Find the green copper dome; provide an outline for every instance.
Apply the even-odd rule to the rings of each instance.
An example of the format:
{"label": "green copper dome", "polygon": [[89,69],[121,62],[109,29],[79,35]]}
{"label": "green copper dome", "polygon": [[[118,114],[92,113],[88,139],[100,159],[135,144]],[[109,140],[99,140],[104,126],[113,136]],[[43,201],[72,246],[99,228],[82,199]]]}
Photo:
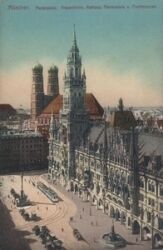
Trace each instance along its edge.
{"label": "green copper dome", "polygon": [[54,73],[52,72],[58,73],[58,67],[54,65],[52,65],[48,71],[50,73]]}
{"label": "green copper dome", "polygon": [[33,67],[33,71],[42,71],[43,70],[43,66],[39,63],[37,64]]}

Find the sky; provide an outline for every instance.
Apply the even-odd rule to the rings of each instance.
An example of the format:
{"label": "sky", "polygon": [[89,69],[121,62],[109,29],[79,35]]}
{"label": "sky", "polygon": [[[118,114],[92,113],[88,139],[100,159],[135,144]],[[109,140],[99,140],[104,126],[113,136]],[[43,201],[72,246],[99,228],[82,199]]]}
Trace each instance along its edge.
{"label": "sky", "polygon": [[159,106],[163,104],[163,0],[134,0],[97,0],[45,0],[0,0],[0,103],[9,103],[16,107],[22,106],[28,108],[30,107],[30,102],[32,78],[32,67],[39,62],[44,66],[44,85],[46,93],[47,73],[48,69],[53,63],[59,67],[59,76],[60,90],[61,94],[63,90],[63,73],[66,68],[66,59],[73,40],[73,25],[75,24],[78,45],[87,77],[87,92],[92,92],[103,106],[116,106],[120,97],[123,97],[125,106]]}

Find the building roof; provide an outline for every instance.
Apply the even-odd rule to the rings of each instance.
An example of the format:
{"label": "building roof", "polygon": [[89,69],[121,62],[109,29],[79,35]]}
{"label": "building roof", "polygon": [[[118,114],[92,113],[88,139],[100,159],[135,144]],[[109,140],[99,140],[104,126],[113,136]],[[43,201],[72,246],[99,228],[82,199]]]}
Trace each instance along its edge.
{"label": "building roof", "polygon": [[[139,132],[138,143],[141,150],[141,154],[150,156],[151,155],[161,155],[163,158],[163,135],[157,135],[149,133]],[[100,143],[104,144],[104,124],[102,123],[100,123],[91,127],[89,134],[89,138],[90,142],[95,143],[95,142],[100,144]],[[107,127],[107,135],[108,143],[113,132],[114,131],[115,131],[113,127]],[[124,134],[128,134],[129,132],[130,131],[124,130],[119,130]]]}
{"label": "building roof", "polygon": [[157,124],[159,128],[162,127],[163,129],[163,119],[158,119],[157,122]]}
{"label": "building roof", "polygon": [[95,97],[92,93],[88,93],[87,95],[86,93],[86,108],[89,114],[92,116],[102,117],[104,112],[103,108],[101,106]]}
{"label": "building roof", "polygon": [[[104,133],[105,127],[104,122],[100,122],[98,123],[93,125],[90,130],[89,133],[89,138],[90,142],[95,143],[95,142],[100,144],[104,144],[105,131]],[[112,127],[107,124],[107,131],[106,133],[108,142],[108,144],[110,140],[112,136],[112,134],[113,136],[115,132],[119,130],[116,130]],[[131,132],[132,131],[126,130],[120,130],[123,134],[127,134]]]}
{"label": "building roof", "polygon": [[41,114],[41,115],[44,114],[51,114],[51,113],[55,114],[59,114],[59,112],[63,105],[63,96],[59,94],[59,95],[50,102],[43,110]]}
{"label": "building roof", "polygon": [[162,135],[158,135],[147,133],[140,133],[139,140],[139,144],[142,145],[143,145],[142,152],[143,150],[144,155],[149,155],[149,156],[154,154],[155,155],[161,155],[163,158],[163,137]]}
{"label": "building roof", "polygon": [[133,111],[125,110],[121,111],[117,110],[119,111],[114,111],[111,117],[110,121],[110,125],[113,127],[117,127],[123,129],[130,129],[131,127],[135,127],[136,125],[136,121],[132,112]]}
{"label": "building roof", "polygon": [[30,131],[18,132],[10,131],[6,131],[8,132],[1,132],[0,135],[0,139],[15,138],[39,138],[37,137],[41,138],[42,138],[42,137],[41,133],[37,132]]}
{"label": "building roof", "polygon": [[[103,112],[104,112],[102,107],[98,102],[97,100],[92,93],[88,93],[87,95],[86,93],[86,108],[88,112],[89,113],[91,118],[101,119],[102,115],[103,117]],[[60,114],[59,113],[63,105],[63,96],[61,95],[59,95],[51,101],[44,109],[41,115],[39,116],[49,115],[53,112],[54,115]]]}
{"label": "building roof", "polygon": [[0,112],[13,112],[14,113],[15,112],[16,114],[16,110],[9,104],[0,104]]}

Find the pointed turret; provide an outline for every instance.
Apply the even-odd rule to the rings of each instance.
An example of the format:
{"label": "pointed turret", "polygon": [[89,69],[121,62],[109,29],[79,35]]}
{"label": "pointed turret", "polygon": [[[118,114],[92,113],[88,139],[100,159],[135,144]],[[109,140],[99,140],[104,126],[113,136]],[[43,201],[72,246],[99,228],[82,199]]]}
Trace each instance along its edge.
{"label": "pointed turret", "polygon": [[49,132],[50,138],[53,138],[54,134],[53,131],[54,133],[53,129],[54,119],[54,115],[52,110],[51,115],[50,124],[49,128]]}
{"label": "pointed turret", "polygon": [[76,46],[76,36],[75,25],[74,23],[74,28],[73,37],[73,41]]}
{"label": "pointed turret", "polygon": [[139,196],[139,173],[138,156],[138,132],[133,126],[130,136],[130,176],[129,174],[131,182],[130,185],[130,192],[131,206],[131,210],[134,215],[138,215],[139,211],[139,205],[138,207],[139,201],[138,202]]}
{"label": "pointed turret", "polygon": [[86,79],[85,69],[83,69],[82,79],[83,78],[85,81]]}
{"label": "pointed turret", "polygon": [[79,54],[79,50],[77,44],[75,28],[74,27],[73,36],[73,43],[71,48],[69,52],[69,54],[67,58],[67,77],[71,78],[80,79],[81,79],[81,58]]}
{"label": "pointed turret", "polygon": [[51,113],[50,125],[49,128],[49,132],[50,138],[56,139],[57,137],[57,125],[55,117],[53,111]]}
{"label": "pointed turret", "polygon": [[108,186],[108,171],[107,167],[108,155],[108,146],[107,131],[106,117],[106,113],[104,113],[104,142],[103,157],[103,184],[106,189]]}
{"label": "pointed turret", "polygon": [[118,107],[119,111],[123,112],[124,108],[123,99],[121,97],[119,100],[119,103]]}
{"label": "pointed turret", "polygon": [[72,47],[70,51],[79,52],[79,50],[77,44],[76,33],[75,29],[75,25],[74,23],[73,37],[73,43]]}
{"label": "pointed turret", "polygon": [[[86,84],[86,80],[85,71],[84,69],[83,74],[81,74],[82,70],[81,55],[80,57],[79,50],[77,44],[77,43],[75,27],[74,25],[73,38],[73,43],[68,55],[67,60],[67,67],[66,71],[64,75],[64,91],[63,108],[67,110],[71,110],[78,109],[82,110],[85,108],[85,104]],[[71,88],[71,92],[70,94],[70,90]]]}

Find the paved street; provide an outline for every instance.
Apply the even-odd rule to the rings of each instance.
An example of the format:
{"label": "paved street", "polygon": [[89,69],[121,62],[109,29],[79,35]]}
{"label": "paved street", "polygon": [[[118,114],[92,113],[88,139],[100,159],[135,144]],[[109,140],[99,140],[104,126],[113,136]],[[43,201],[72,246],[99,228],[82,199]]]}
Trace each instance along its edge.
{"label": "paved street", "polygon": [[[40,250],[44,248],[39,239],[33,234],[32,229],[34,225],[46,225],[57,237],[63,241],[67,250],[102,250],[103,246],[98,241],[103,233],[109,232],[112,224],[112,220],[109,216],[104,214],[101,210],[96,210],[95,206],[90,206],[90,202],[84,202],[74,193],[65,191],[59,184],[55,185],[47,184],[55,190],[62,200],[56,204],[54,204],[41,192],[32,183],[36,184],[38,180],[42,180],[43,182],[47,183],[44,177],[37,174],[30,175],[29,173],[24,176],[24,190],[25,192],[33,203],[33,205],[26,208],[29,213],[35,212],[41,219],[37,222],[27,222],[23,219],[18,210],[12,202],[11,195],[9,195],[12,186],[16,192],[20,192],[20,175],[8,176],[0,177],[2,183],[1,190],[1,205],[2,211],[1,216],[2,220],[0,244],[2,249],[6,250]],[[136,242],[137,236],[131,234],[131,232],[118,222],[115,222],[115,231],[123,236],[129,243],[125,249],[128,250],[134,250],[138,249],[143,250],[147,250],[151,248],[151,242],[149,241]],[[76,240],[73,235],[72,228],[77,228],[84,238],[86,242]],[[70,226],[70,217],[73,217],[73,221]],[[16,244],[13,244],[13,239],[17,238]],[[9,220],[11,224],[7,224]]]}
{"label": "paved street", "polygon": [[[55,184],[53,188],[57,191],[58,190],[64,194],[65,196],[70,198],[76,205],[78,209],[76,214],[74,217],[74,222],[70,224],[74,228],[78,228],[81,233],[85,239],[89,244],[91,250],[100,250],[104,248],[100,245],[98,241],[104,233],[106,233],[110,232],[111,227],[112,223],[112,219],[107,215],[103,214],[102,210],[97,210],[95,206],[91,206],[89,202],[83,202],[81,198],[78,197],[78,195],[71,192],[67,192],[60,184]],[[130,250],[136,250],[138,249],[143,250],[147,250],[151,249],[151,241],[140,241],[139,239],[140,237],[136,235],[132,235],[131,232],[118,222],[114,221],[115,228],[115,232],[118,233],[125,238],[128,242],[128,245],[123,249]],[[90,209],[91,211],[91,216],[90,213]],[[136,243],[136,239],[138,240]]]}
{"label": "paved street", "polygon": [[[40,226],[45,225],[49,228],[50,232],[56,235],[59,239],[63,241],[64,247],[68,250],[75,250],[77,249],[82,250],[89,249],[89,245],[84,242],[79,242],[75,239],[73,235],[71,226],[69,224],[69,218],[75,215],[76,211],[76,207],[74,203],[69,199],[63,195],[59,191],[58,194],[62,200],[56,204],[54,204],[41,192],[37,189],[38,188],[33,186],[32,182],[36,183],[40,176],[36,174],[32,176],[28,174],[24,176],[24,191],[29,197],[33,204],[25,209],[29,214],[33,212],[37,214],[41,219],[37,222],[28,222],[23,219],[18,210],[12,202],[11,194],[9,198],[9,196],[11,187],[15,189],[15,191],[20,193],[20,186],[21,188],[20,179],[21,181],[20,175],[6,176],[0,177],[2,184],[0,191],[1,193],[1,205],[2,211],[1,215],[4,219],[0,227],[3,232],[0,241],[0,245],[3,250],[41,250],[45,249],[41,243],[40,239],[33,234],[32,229],[36,224]],[[7,225],[9,219],[12,227]],[[18,239],[16,244],[13,243],[17,241],[14,239]],[[18,243],[21,238],[20,244]],[[3,203],[5,206],[7,207],[3,207]],[[9,230],[9,236],[7,233]]]}

